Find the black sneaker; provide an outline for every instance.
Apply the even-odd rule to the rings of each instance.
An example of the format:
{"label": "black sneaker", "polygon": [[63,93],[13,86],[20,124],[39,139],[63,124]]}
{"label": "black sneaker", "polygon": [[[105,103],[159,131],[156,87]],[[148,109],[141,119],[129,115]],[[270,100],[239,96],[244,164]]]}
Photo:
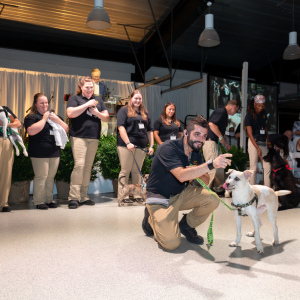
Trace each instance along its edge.
{"label": "black sneaker", "polygon": [[186,218],[186,214],[184,214],[184,215],[180,222],[179,223],[180,232],[185,236],[187,240],[191,243],[202,245],[204,242],[204,241],[203,237],[199,236],[195,228],[191,228],[187,223]]}
{"label": "black sneaker", "polygon": [[47,205],[44,203],[37,205],[36,206],[37,209],[46,210],[49,208],[48,205]]}
{"label": "black sneaker", "polygon": [[8,206],[5,206],[2,208],[2,212],[10,212],[11,210],[12,209]]}
{"label": "black sneaker", "polygon": [[154,233],[151,226],[150,225],[148,221],[149,215],[149,213],[147,207],[145,207],[144,218],[142,222],[142,228],[143,230],[147,237],[148,236],[153,236],[154,234]]}
{"label": "black sneaker", "polygon": [[83,202],[78,203],[80,204],[78,205],[87,205],[91,206],[95,205],[95,202],[91,200],[87,200]]}
{"label": "black sneaker", "polygon": [[79,205],[79,204],[78,200],[70,200],[68,206],[69,209],[77,209]]}
{"label": "black sneaker", "polygon": [[57,207],[56,203],[52,202],[48,203],[45,204],[50,208],[57,208]]}

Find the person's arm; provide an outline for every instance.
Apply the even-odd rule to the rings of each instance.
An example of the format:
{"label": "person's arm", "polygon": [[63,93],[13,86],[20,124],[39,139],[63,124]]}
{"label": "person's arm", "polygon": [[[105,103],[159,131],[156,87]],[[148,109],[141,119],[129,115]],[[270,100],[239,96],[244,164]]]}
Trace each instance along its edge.
{"label": "person's arm", "polygon": [[150,145],[149,148],[148,153],[149,155],[153,155],[154,151],[154,140],[153,131],[148,131],[147,133],[149,144]]}
{"label": "person's arm", "polygon": [[253,134],[252,127],[250,126],[246,126],[246,130],[249,138],[251,141],[253,145],[257,150],[258,155],[261,159],[262,157],[262,152],[261,150],[256,143],[254,136],[253,138]]}
{"label": "person's arm", "polygon": [[67,110],[67,114],[69,118],[75,118],[82,114],[87,108],[95,106],[96,108],[97,102],[95,99],[93,99],[88,101],[84,104],[79,106],[73,107],[68,107]]}
{"label": "person's arm", "polygon": [[271,143],[268,131],[267,127],[266,125],[265,130],[267,138],[267,144],[268,148],[272,148],[272,143]]}
{"label": "person's arm", "polygon": [[[7,124],[8,127],[15,128],[19,128],[21,126],[21,122],[16,118],[15,119],[12,115],[8,116],[10,117],[10,123]],[[1,124],[0,125],[3,125],[1,121],[0,120]]]}
{"label": "person's arm", "polygon": [[[198,166],[185,168],[183,167],[178,167],[169,171],[181,182],[183,182],[195,179],[201,177],[205,174],[210,170],[207,163],[204,163]],[[219,156],[215,159],[213,160],[213,164],[214,168],[221,168],[225,169],[227,165],[231,165],[231,160],[227,158],[232,157],[232,154],[228,153]]]}
{"label": "person's arm", "polygon": [[219,139],[220,143],[222,143],[224,146],[227,152],[228,151],[230,150],[230,145],[226,142],[225,138],[220,131],[218,127],[218,126],[211,122],[209,122],[209,126],[212,131]]}
{"label": "person's arm", "polygon": [[119,126],[118,128],[120,135],[122,139],[126,145],[126,146],[129,151],[133,151],[135,147],[134,144],[131,143],[128,137],[126,130],[124,126]]}
{"label": "person's arm", "polygon": [[28,135],[32,136],[37,134],[41,131],[42,131],[48,119],[50,113],[48,110],[43,116],[43,118],[37,122],[33,124],[29,127],[28,126],[27,131]]}
{"label": "person's arm", "polygon": [[49,118],[52,121],[58,124],[64,129],[67,134],[69,130],[69,126],[64,122],[56,115],[54,113],[50,113]]}
{"label": "person's arm", "polygon": [[159,135],[159,131],[158,130],[154,130],[153,134],[156,142],[157,142],[158,145],[161,145],[163,143],[160,138]]}

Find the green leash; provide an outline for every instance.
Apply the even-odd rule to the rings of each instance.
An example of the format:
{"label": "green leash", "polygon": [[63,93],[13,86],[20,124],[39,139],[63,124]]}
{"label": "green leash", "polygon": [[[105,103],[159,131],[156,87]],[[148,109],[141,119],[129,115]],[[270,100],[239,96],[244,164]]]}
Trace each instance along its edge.
{"label": "green leash", "polygon": [[[234,210],[231,207],[222,200],[220,199],[218,195],[214,192],[199,178],[196,178],[197,182],[204,188],[210,192],[208,193],[210,193],[216,197],[221,202],[227,207],[231,210]],[[211,246],[213,243],[213,211],[212,214],[209,227],[207,232],[207,236],[208,244]]]}

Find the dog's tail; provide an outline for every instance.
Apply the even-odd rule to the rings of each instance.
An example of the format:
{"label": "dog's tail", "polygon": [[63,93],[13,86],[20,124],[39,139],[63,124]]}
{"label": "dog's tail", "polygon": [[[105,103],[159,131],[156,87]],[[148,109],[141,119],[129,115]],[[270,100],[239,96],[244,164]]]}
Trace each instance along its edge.
{"label": "dog's tail", "polygon": [[287,190],[278,190],[280,191],[275,191],[275,194],[278,196],[282,196],[287,195],[293,193],[291,191]]}
{"label": "dog's tail", "polygon": [[125,185],[121,182],[121,179],[125,177],[126,176],[123,176],[119,177],[118,182],[122,185],[122,189]]}

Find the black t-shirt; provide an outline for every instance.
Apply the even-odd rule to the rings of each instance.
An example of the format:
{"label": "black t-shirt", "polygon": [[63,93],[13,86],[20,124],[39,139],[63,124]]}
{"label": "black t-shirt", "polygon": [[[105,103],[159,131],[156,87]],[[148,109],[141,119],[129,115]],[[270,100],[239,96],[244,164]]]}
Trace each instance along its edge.
{"label": "black t-shirt", "polygon": [[169,171],[179,167],[185,168],[191,164],[196,165],[200,165],[203,163],[201,151],[197,152],[193,151],[191,157],[190,163],[188,158],[184,152],[183,142],[183,138],[179,138],[181,139],[167,141],[160,146],[157,150],[154,157],[152,162],[150,175],[147,184],[147,192],[150,192],[154,194],[158,194],[164,197],[169,198],[183,191],[186,186],[188,185],[188,181],[183,183],[177,180],[175,176]]}
{"label": "black t-shirt", "polygon": [[[45,126],[40,132],[36,134],[31,136],[29,134],[28,151],[30,157],[41,158],[60,157],[60,147],[55,145],[55,139],[53,134],[50,134],[53,130],[52,126],[47,122],[46,122]],[[38,112],[35,114],[30,114],[25,117],[24,123],[26,130],[32,125],[36,123],[42,119],[43,115]]]}
{"label": "black t-shirt", "polygon": [[266,131],[264,134],[260,132],[263,130],[265,131],[267,119],[267,114],[265,110],[262,110],[260,114],[256,114],[256,121],[253,117],[252,113],[250,112],[246,115],[245,120],[245,126],[251,126],[252,128],[252,132],[253,136],[256,140],[265,141],[266,141]]}
{"label": "black t-shirt", "polygon": [[[71,124],[69,132],[70,136],[82,138],[95,139],[99,139],[101,131],[101,120],[97,117],[91,114],[87,108],[82,114],[75,118],[71,118]],[[67,108],[80,106],[84,104],[90,100],[94,99],[98,101],[98,103],[96,106],[99,112],[107,110],[103,101],[100,97],[93,96],[89,99],[88,99],[82,95],[74,95],[69,98],[67,105]]]}
{"label": "black t-shirt", "polygon": [[[218,126],[219,130],[223,136],[225,133],[225,131],[228,124],[228,115],[227,111],[225,107],[223,107],[215,110],[211,115],[208,120],[208,122],[210,122]],[[217,144],[219,138],[218,136],[214,134],[210,128],[209,126],[208,129],[208,135],[207,139],[209,139],[214,140]]]}
{"label": "black t-shirt", "polygon": [[[6,106],[2,106],[2,108],[6,110],[8,114],[8,116],[12,115],[14,119],[18,119],[17,118],[13,112]],[[3,137],[3,134],[0,130],[0,137]],[[0,126],[1,128],[3,127],[1,126]]]}
{"label": "black t-shirt", "polygon": [[[145,121],[139,112],[137,115],[138,116],[129,118],[127,115],[129,109],[125,106],[120,109],[117,115],[117,127],[122,126],[125,128],[129,139],[131,143],[142,148],[146,148],[148,143],[148,139],[147,132],[153,130],[150,117],[148,113]],[[118,129],[117,138],[117,146],[126,146],[120,135],[119,131]],[[144,125],[138,125],[142,123]]]}
{"label": "black t-shirt", "polygon": [[161,117],[159,117],[155,122],[153,127],[155,128],[153,129],[160,132],[158,134],[162,142],[165,142],[166,140],[170,140],[171,135],[172,136],[176,136],[177,139],[179,136],[179,132],[181,132],[183,131],[181,126],[179,126],[172,121],[170,125],[167,125],[163,123]]}

